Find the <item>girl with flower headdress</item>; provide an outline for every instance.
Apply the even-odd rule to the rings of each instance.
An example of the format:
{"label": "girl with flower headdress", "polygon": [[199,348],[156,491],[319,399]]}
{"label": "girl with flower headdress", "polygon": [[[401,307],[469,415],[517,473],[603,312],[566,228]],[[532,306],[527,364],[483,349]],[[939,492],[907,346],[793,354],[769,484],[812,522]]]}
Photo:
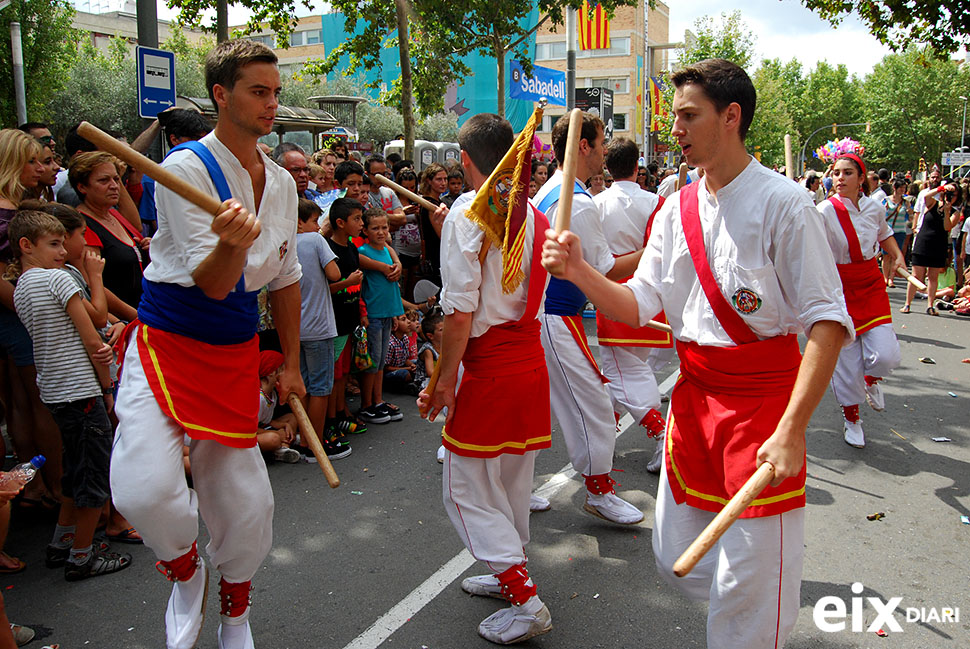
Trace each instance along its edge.
{"label": "girl with flower headdress", "polygon": [[832,168],[834,195],[816,206],[825,221],[827,238],[832,249],[843,286],[846,304],[856,330],[856,339],[841,351],[832,379],[832,389],[844,413],[844,441],[852,447],[864,448],[865,440],[859,416],[859,406],[865,399],[874,410],[880,411],[885,408],[885,402],[879,382],[900,364],[900,349],[892,327],[892,318],[884,277],[876,259],[880,245],[892,257],[894,269],[905,267],[904,258],[885,218],[884,208],[868,197],[865,165],[859,154],[850,151],[838,153]]}

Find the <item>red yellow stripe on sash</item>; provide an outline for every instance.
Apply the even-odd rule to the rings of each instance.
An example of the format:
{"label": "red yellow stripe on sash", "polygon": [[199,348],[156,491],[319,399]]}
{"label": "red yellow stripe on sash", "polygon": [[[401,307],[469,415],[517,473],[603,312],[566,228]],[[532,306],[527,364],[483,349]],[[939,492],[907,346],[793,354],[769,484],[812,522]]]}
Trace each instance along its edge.
{"label": "red yellow stripe on sash", "polygon": [[148,383],[161,410],[175,421],[192,439],[210,439],[230,447],[247,448],[255,446],[258,421],[258,339],[231,345],[211,345],[182,336],[141,325],[137,340],[139,355]]}
{"label": "red yellow stripe on sash", "polygon": [[886,314],[875,318],[866,323],[860,325],[855,328],[857,335],[864,333],[877,326],[884,324],[892,324],[892,318],[891,314]]}
{"label": "red yellow stripe on sash", "polygon": [[582,321],[582,317],[578,315],[572,316],[560,316],[582,352],[590,364],[594,371],[599,377],[602,383],[609,383],[609,379],[605,377],[600,370],[596,361],[590,349]]}

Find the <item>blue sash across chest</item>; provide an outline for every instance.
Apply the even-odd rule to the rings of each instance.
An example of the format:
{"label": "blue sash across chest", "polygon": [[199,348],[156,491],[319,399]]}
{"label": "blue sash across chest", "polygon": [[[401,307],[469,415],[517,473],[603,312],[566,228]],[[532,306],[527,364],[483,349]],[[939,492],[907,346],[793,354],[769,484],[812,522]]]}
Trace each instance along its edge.
{"label": "blue sash across chest", "polygon": [[[245,291],[244,277],[240,276],[234,290],[221,300],[210,298],[196,285],[187,287],[172,283],[154,282],[143,278],[143,292],[138,309],[139,320],[151,327],[215,345],[228,345],[241,343],[251,339],[255,334],[258,321],[257,291]],[[190,150],[203,161],[222,202],[232,197],[225,175],[212,154],[204,144],[191,140],[173,148],[172,152],[184,149]]]}
{"label": "blue sash across chest", "polygon": [[[549,281],[546,291],[544,310],[547,314],[567,316],[577,315],[581,313],[587,301],[585,294],[572,283],[567,281],[552,277]],[[551,190],[538,204],[537,209],[545,214],[548,209],[559,200],[561,191],[561,184]],[[585,188],[577,181],[574,186],[574,194],[586,194]]]}

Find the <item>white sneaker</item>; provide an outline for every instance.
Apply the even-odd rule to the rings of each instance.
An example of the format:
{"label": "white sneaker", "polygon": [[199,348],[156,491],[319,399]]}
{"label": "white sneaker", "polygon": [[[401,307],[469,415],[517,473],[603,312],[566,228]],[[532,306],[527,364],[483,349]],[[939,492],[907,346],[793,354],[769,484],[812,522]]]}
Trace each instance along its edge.
{"label": "white sneaker", "polygon": [[478,631],[482,637],[494,643],[506,645],[521,642],[533,637],[546,633],[552,629],[551,616],[547,607],[539,601],[541,608],[534,614],[525,613],[522,607],[511,607],[497,611],[481,622]]}
{"label": "white sneaker", "polygon": [[535,494],[531,494],[529,508],[531,512],[541,512],[551,510],[551,504],[549,500]]}
{"label": "white sneaker", "polygon": [[443,464],[445,455],[445,447],[442,445],[440,445],[437,451],[436,459],[439,464]]}
{"label": "white sneaker", "polygon": [[299,463],[301,455],[296,449],[287,447],[281,447],[273,452],[274,460],[284,463]]}
{"label": "white sneaker", "polygon": [[883,392],[879,383],[877,382],[870,385],[866,384],[865,389],[867,402],[874,411],[883,411],[885,408],[885,400]]}
{"label": "white sneaker", "polygon": [[188,581],[175,582],[167,606],[165,617],[167,649],[193,649],[196,645],[203,626],[209,579],[208,570],[201,557],[195,573]]}
{"label": "white sneaker", "polygon": [[235,623],[239,618],[233,618],[231,623],[228,617],[222,615],[222,622],[219,626],[217,636],[219,649],[255,649],[254,645],[254,641],[248,619],[244,619],[241,623]]}
{"label": "white sneaker", "polygon": [[633,525],[643,520],[644,516],[642,512],[631,504],[612,493],[598,495],[588,492],[583,509],[587,512],[595,516],[614,523],[626,525]]}
{"label": "white sneaker", "polygon": [[864,433],[861,424],[861,420],[853,422],[844,419],[844,441],[850,446],[861,449],[865,447],[865,442]]}
{"label": "white sneaker", "polygon": [[657,438],[657,444],[655,448],[654,453],[646,467],[647,471],[654,474],[659,474],[661,469],[665,451],[665,433],[661,433]]}
{"label": "white sneaker", "polygon": [[462,581],[461,586],[462,590],[472,595],[501,599],[505,599],[501,592],[501,585],[496,575],[480,575],[467,578]]}

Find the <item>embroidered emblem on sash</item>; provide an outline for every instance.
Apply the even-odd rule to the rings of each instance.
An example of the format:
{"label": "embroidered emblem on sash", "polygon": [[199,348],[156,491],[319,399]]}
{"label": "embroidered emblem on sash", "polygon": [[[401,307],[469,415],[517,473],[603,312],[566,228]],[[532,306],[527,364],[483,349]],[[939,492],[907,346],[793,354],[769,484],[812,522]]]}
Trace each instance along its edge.
{"label": "embroidered emblem on sash", "polygon": [[279,248],[279,259],[281,262],[288,249],[288,240],[285,240]]}
{"label": "embroidered emblem on sash", "polygon": [[763,301],[754,291],[746,287],[742,287],[736,291],[732,297],[732,302],[736,310],[743,314],[749,315],[757,311],[762,305]]}

